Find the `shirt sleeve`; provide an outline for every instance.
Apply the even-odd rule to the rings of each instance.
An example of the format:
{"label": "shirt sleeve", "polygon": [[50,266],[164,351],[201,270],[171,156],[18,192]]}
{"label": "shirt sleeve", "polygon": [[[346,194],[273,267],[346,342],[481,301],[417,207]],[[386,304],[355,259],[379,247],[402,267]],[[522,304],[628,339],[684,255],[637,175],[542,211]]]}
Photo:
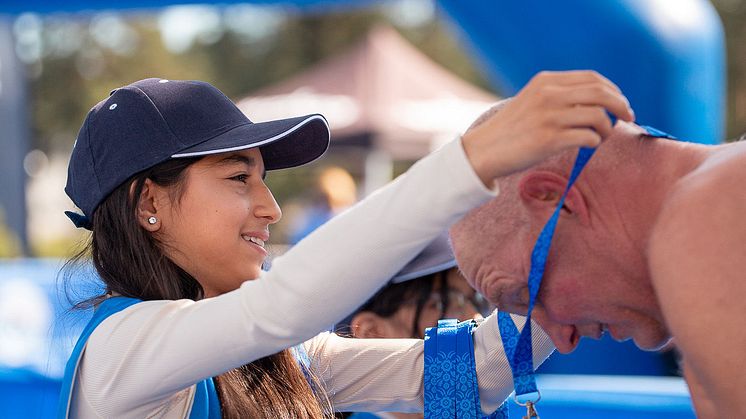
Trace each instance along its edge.
{"label": "shirt sleeve", "polygon": [[[303,344],[311,360],[312,370],[328,393],[336,411],[356,411],[379,412],[386,411],[409,412],[423,412],[423,385],[424,341],[419,339],[364,339],[344,338],[332,333],[324,333]],[[492,314],[474,330],[475,360],[481,405],[484,413],[491,413],[506,399],[513,390],[512,374],[500,339],[496,315]],[[533,323],[534,362],[538,367],[555,349],[548,336],[537,324]],[[525,322],[525,317],[512,316],[520,329]]]}
{"label": "shirt sleeve", "polygon": [[95,409],[116,417],[136,406],[154,406],[197,382],[277,352],[311,338],[345,316],[362,303],[435,237],[471,209],[496,195],[498,191],[487,189],[474,172],[465,155],[461,142],[457,139],[413,165],[408,172],[318,229],[284,255],[274,260],[272,268],[257,279],[245,282],[239,289],[216,297],[202,300],[152,301],[137,304],[105,320],[92,334],[80,363],[78,378],[88,403]]}

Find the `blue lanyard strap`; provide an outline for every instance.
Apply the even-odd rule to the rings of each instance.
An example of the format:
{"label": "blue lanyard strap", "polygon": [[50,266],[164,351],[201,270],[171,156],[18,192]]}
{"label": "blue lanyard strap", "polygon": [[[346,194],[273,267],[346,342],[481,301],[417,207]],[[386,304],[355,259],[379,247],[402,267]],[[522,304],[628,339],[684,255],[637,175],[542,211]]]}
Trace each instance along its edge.
{"label": "blue lanyard strap", "polygon": [[[529,299],[526,322],[520,334],[510,315],[502,311],[498,311],[498,322],[501,338],[513,375],[516,396],[539,392],[535,383],[532,349],[531,314],[536,302],[544,272],[553,236],[564,201],[570,189],[594,153],[596,149],[583,147],[579,150],[566,187],[552,215],[543,228],[538,237],[531,256],[531,264],[528,281]],[[648,136],[658,138],[677,139],[669,134],[651,127],[641,125]]]}
{"label": "blue lanyard strap", "polygon": [[429,328],[425,331],[424,390],[424,411],[426,419],[438,418],[449,419],[508,419],[507,404],[503,403],[498,410],[489,415],[483,415],[481,411],[474,355],[474,347],[472,337],[475,321],[467,321],[459,323],[454,319],[439,320],[437,327]]}
{"label": "blue lanyard strap", "polygon": [[552,239],[566,195],[584,167],[594,153],[596,149],[583,147],[579,150],[569,181],[552,215],[543,228],[532,251],[530,272],[528,280],[529,296],[529,301],[526,322],[520,335],[511,317],[505,312],[498,312],[498,322],[501,338],[513,373],[516,395],[520,395],[537,392],[534,373],[532,350],[531,316],[540,287]]}

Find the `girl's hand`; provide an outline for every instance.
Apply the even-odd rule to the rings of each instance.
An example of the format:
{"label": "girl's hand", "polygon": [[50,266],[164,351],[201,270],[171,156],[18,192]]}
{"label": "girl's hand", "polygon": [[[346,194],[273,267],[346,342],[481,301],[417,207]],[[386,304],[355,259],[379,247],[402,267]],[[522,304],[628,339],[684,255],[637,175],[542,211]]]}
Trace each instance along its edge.
{"label": "girl's hand", "polygon": [[477,120],[462,137],[463,146],[474,169],[485,185],[491,186],[494,179],[526,168],[550,156],[567,149],[581,147],[595,147],[612,132],[612,124],[607,111],[623,121],[634,122],[634,114],[627,100],[615,84],[594,71],[568,71],[564,72],[542,72],[533,77],[516,96],[489,111]]}

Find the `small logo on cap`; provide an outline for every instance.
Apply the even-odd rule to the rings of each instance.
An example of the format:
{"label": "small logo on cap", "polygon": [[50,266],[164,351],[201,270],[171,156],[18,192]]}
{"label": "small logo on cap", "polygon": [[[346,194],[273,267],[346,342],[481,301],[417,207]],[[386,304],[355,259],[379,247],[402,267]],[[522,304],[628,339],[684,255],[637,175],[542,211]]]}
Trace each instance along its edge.
{"label": "small logo on cap", "polygon": [[118,106],[116,105],[118,104],[114,103],[109,106],[109,110],[113,110]]}
{"label": "small logo on cap", "polygon": [[158,81],[160,82],[158,83],[166,83],[170,81],[166,79],[162,79]]}

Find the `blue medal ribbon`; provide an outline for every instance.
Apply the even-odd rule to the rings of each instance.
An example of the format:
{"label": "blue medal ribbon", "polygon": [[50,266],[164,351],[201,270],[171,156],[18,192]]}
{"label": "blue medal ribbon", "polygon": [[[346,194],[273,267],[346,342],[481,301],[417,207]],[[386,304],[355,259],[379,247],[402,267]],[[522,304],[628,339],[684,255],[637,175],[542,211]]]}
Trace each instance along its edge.
{"label": "blue medal ribbon", "polygon": [[501,337],[508,361],[512,370],[516,395],[521,395],[538,392],[535,380],[532,351],[531,316],[540,287],[552,239],[564,201],[569,190],[596,149],[583,147],[579,151],[567,185],[552,215],[543,228],[532,251],[531,260],[531,266],[528,280],[529,296],[529,301],[525,325],[519,335],[518,330],[509,314],[502,311],[498,312],[498,323]]}
{"label": "blue medal ribbon", "polygon": [[[529,299],[526,322],[520,334],[509,313],[498,311],[498,324],[502,342],[512,371],[516,396],[539,392],[535,381],[532,349],[531,316],[541,284],[553,236],[566,195],[594,153],[596,149],[583,147],[578,152],[568,183],[552,215],[539,234],[531,255],[531,264],[528,281]],[[640,126],[645,130],[647,135],[656,138],[677,139],[671,135],[657,129],[647,126]],[[612,117],[612,122],[616,121]]]}

